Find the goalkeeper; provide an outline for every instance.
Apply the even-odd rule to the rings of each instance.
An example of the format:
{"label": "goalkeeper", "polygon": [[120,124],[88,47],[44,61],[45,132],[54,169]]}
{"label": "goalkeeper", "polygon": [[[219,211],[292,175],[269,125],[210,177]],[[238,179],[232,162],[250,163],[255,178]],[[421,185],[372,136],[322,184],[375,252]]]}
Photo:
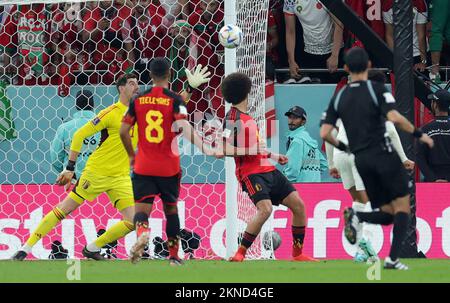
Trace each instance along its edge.
{"label": "goalkeeper", "polygon": [[[45,216],[20,250],[13,256],[14,260],[23,260],[31,251],[33,246],[46,235],[62,220],[81,205],[85,200],[92,201],[103,192],[108,195],[113,205],[123,216],[122,220],[110,228],[93,242],[83,248],[82,254],[87,258],[103,261],[104,257],[99,253],[102,247],[123,237],[134,230],[133,220],[134,214],[134,202],[128,157],[119,136],[119,132],[122,118],[128,108],[130,100],[139,90],[137,77],[132,74],[126,74],[117,81],[117,89],[119,93],[119,101],[103,110],[92,120],[75,132],[70,149],[69,160],[65,170],[59,174],[56,183],[60,185],[65,185],[73,179],[77,158],[82,147],[84,139],[93,136],[96,132],[101,132],[101,139],[98,147],[89,158],[80,178],[74,188],[63,201]],[[136,131],[130,130],[134,148],[137,142]]]}

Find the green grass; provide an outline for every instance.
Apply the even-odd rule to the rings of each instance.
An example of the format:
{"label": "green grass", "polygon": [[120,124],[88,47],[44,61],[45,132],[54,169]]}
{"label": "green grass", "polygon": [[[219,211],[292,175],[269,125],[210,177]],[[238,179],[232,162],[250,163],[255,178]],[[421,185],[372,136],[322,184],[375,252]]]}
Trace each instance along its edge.
{"label": "green grass", "polygon": [[[366,264],[357,264],[351,261],[334,260],[317,263],[304,263],[288,261],[246,261],[242,263],[232,263],[224,261],[207,261],[195,260],[187,261],[185,266],[179,267],[170,267],[167,261],[152,260],[150,261],[142,261],[136,265],[132,265],[129,261],[107,261],[103,262],[87,261],[81,261],[81,282],[120,282],[124,283],[129,282],[238,282],[334,282],[374,282],[367,279],[367,271],[370,266]],[[64,261],[25,261],[21,262],[5,261],[0,261],[0,282],[72,282],[67,279],[66,273],[70,266]],[[381,280],[376,282],[450,282],[450,260],[404,259],[403,261],[410,266],[410,271],[391,271],[380,269]]]}

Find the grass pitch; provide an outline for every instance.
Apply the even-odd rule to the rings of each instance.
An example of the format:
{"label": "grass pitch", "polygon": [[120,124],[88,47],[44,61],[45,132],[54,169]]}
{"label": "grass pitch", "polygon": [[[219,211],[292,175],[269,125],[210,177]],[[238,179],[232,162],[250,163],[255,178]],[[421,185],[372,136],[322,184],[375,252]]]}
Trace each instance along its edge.
{"label": "grass pitch", "polygon": [[399,282],[450,282],[450,260],[403,259],[404,263],[409,265],[410,271],[396,271],[380,269],[379,274],[380,280],[369,280],[367,276],[376,277],[377,271],[373,265],[355,263],[349,260],[338,260],[322,261],[318,263],[306,263],[287,261],[246,261],[242,263],[232,263],[224,261],[214,261],[192,260],[186,262],[185,266],[179,267],[170,267],[167,261],[155,260],[146,260],[134,265],[127,261],[110,261],[100,262],[84,260],[80,262],[80,281],[72,281],[67,278],[67,272],[73,270],[73,263],[69,264],[65,261],[25,261],[21,262],[7,261],[0,261],[0,283],[11,282],[22,282],[41,283],[48,282],[61,283],[76,282],[87,283],[91,282],[104,283],[116,282],[120,283],[135,282],[160,282],[172,283],[181,282],[188,283],[192,282],[207,283],[230,282],[282,282],[293,283],[310,282],[317,283],[332,282],[336,283],[351,282],[364,282],[369,283],[380,282],[384,283]]}

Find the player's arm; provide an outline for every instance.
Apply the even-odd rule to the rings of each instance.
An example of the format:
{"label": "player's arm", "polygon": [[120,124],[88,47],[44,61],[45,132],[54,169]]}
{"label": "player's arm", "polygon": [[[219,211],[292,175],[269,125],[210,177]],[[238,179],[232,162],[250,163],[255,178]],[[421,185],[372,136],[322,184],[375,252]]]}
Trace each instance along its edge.
{"label": "player's arm", "polygon": [[339,116],[335,108],[334,103],[335,97],[333,97],[330,102],[327,111],[323,113],[323,116],[321,121],[320,136],[324,141],[329,143],[335,147],[339,149],[344,151],[349,152],[348,146],[342,142],[337,140],[335,136],[331,135],[334,128],[339,117]]}
{"label": "player's arm", "polygon": [[[378,98],[380,105],[381,112],[385,115],[388,120],[392,122],[399,127],[404,131],[411,134],[422,142],[426,144],[431,148],[433,147],[434,143],[432,139],[428,135],[423,133],[419,128],[415,128],[413,124],[409,121],[395,109],[395,99],[393,96],[383,85],[381,89],[382,91],[378,93]],[[375,87],[379,90],[381,88]]]}
{"label": "player's arm", "polygon": [[386,130],[391,140],[394,147],[400,158],[406,169],[412,170],[414,167],[415,163],[407,158],[407,157],[402,146],[400,138],[396,129],[394,125],[391,121],[386,121]]}
{"label": "player's arm", "polygon": [[92,136],[96,133],[107,127],[108,120],[109,116],[106,114],[109,112],[102,112],[92,120],[88,122],[74,133],[72,140],[68,159],[68,163],[65,169],[61,172],[56,181],[57,184],[61,185],[65,185],[70,182],[73,177],[77,158],[82,148],[84,139]]}
{"label": "player's arm", "polygon": [[136,122],[136,115],[135,110],[134,101],[135,100],[131,101],[127,112],[123,118],[120,130],[119,132],[121,140],[124,146],[130,160],[130,166],[134,166],[135,152],[133,146],[131,137],[130,132],[131,129]]}

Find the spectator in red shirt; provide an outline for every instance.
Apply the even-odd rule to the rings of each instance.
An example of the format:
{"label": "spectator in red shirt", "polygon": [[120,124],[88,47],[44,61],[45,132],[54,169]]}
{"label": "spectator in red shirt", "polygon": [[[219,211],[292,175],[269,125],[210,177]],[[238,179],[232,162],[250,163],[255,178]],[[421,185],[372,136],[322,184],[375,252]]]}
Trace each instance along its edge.
{"label": "spectator in red shirt", "polygon": [[125,45],[121,34],[121,30],[126,20],[128,20],[131,14],[131,9],[126,5],[121,5],[120,3],[112,1],[101,1],[91,10],[86,9],[83,17],[84,29],[82,36],[82,41],[85,42],[85,46],[91,54],[90,59],[94,69],[98,71],[106,72],[100,80],[96,74],[91,77],[90,82],[93,83],[112,84],[121,72],[131,70],[132,65],[129,61],[125,50],[132,48],[132,45]]}
{"label": "spectator in red shirt", "polygon": [[203,85],[192,92],[192,96],[187,103],[187,107],[190,117],[190,122],[201,121],[205,118],[203,114],[207,114],[211,118],[217,116],[221,118],[224,116],[224,107],[219,92],[220,80],[222,76],[218,67],[218,59],[209,43],[197,35],[190,24],[185,20],[177,20],[169,30],[169,35],[161,42],[161,48],[156,51],[156,56],[164,56],[169,59],[172,68],[171,83],[171,89],[176,92],[180,92],[184,89],[188,89],[187,80],[185,72],[185,68],[191,70],[199,64],[208,67],[212,75],[209,85]]}
{"label": "spectator in red shirt", "polygon": [[56,72],[51,80],[52,84],[59,85],[58,92],[59,96],[67,96],[69,93],[69,87],[76,82],[76,76],[82,72],[85,65],[87,65],[88,57],[87,53],[83,51],[83,45],[78,34],[82,31],[83,27],[81,12],[83,5],[79,3],[66,3],[60,5],[55,11],[52,24],[51,40],[55,45],[56,52],[52,57],[52,67]]}
{"label": "spectator in red shirt", "polygon": [[271,78],[269,79],[274,79],[275,70],[274,72],[275,66],[278,66],[279,57],[277,48],[279,43],[279,38],[277,25],[276,20],[274,16],[269,9],[268,17],[267,34],[266,57],[266,77]]}
{"label": "spectator in red shirt", "polygon": [[1,40],[9,56],[4,57],[8,73],[19,76],[12,83],[19,85],[49,85],[48,67],[50,48],[49,42],[50,24],[52,13],[49,6],[42,4],[32,4],[30,5],[14,5],[8,15],[1,33]]}
{"label": "spectator in red shirt", "polygon": [[150,80],[150,76],[148,70],[148,65],[151,59],[155,57],[155,51],[159,46],[164,37],[167,35],[167,31],[162,22],[166,12],[158,0],[132,0],[133,5],[132,14],[124,23],[121,32],[124,44],[128,54],[129,61],[134,63],[135,71],[141,75],[139,77],[141,82],[148,84]]}
{"label": "spectator in red shirt", "polygon": [[224,16],[223,5],[223,1],[219,0],[201,0],[198,5],[196,11],[191,14],[188,20],[190,25],[194,28],[195,32],[203,39],[210,43],[214,51],[223,53],[224,49],[223,47],[219,42],[218,33],[223,25]]}

